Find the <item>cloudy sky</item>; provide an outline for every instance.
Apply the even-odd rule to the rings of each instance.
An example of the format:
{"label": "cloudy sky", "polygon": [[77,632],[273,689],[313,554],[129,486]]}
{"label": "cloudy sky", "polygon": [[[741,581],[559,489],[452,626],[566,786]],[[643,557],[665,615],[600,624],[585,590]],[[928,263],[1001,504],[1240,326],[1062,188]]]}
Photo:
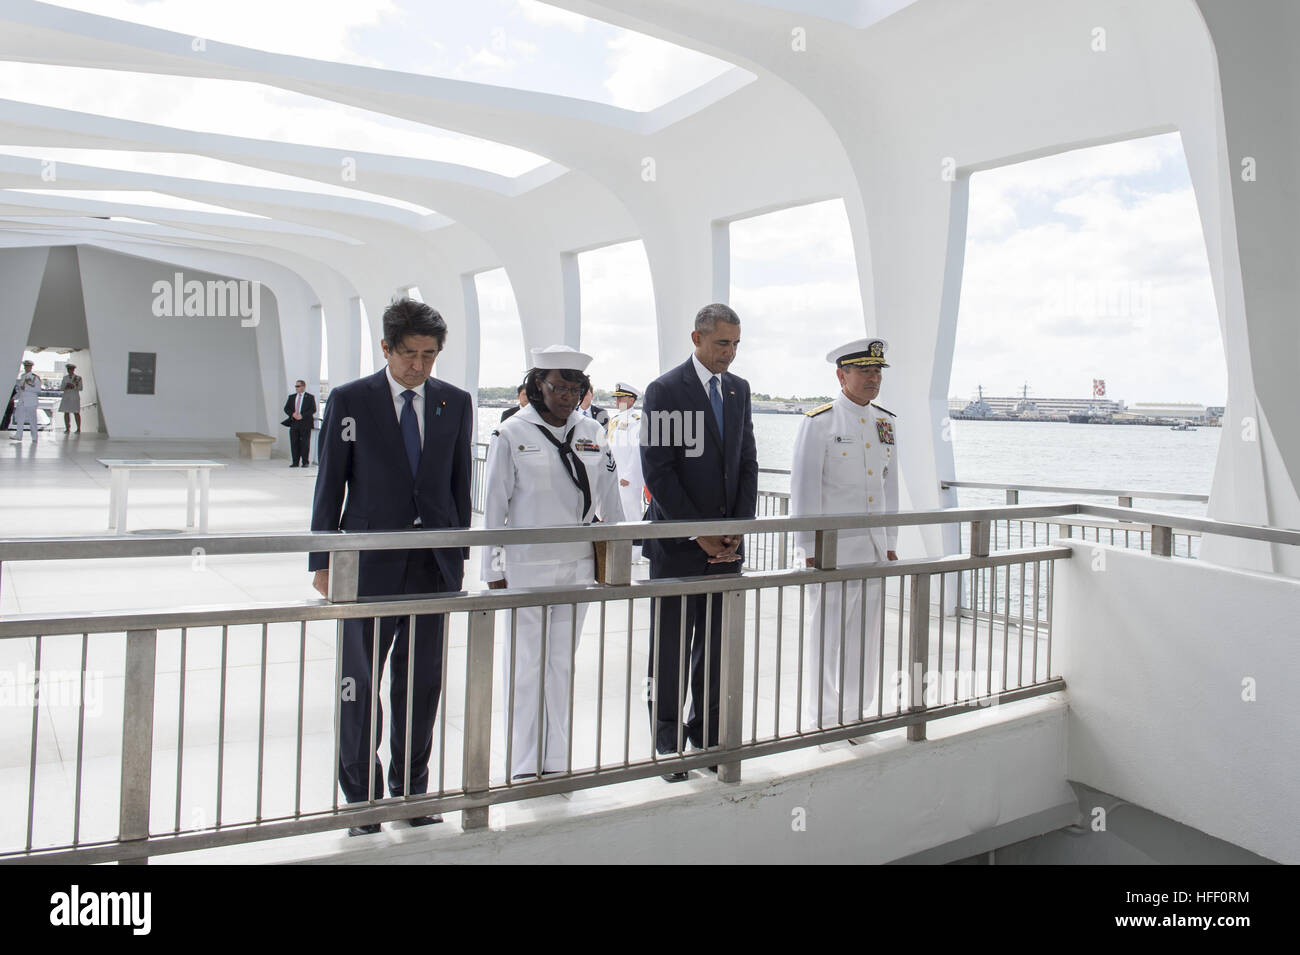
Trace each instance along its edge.
{"label": "cloudy sky", "polygon": [[[1129,401],[1180,400],[1222,404],[1227,382],[1205,251],[1179,137],[1173,133],[978,173],[972,179],[967,253],[950,395],[968,397],[980,383],[993,394],[1011,393],[1028,383],[1031,395],[1087,395],[1093,378],[1105,378],[1109,395]],[[718,60],[527,0],[222,0],[57,0],[59,5],[270,51],[533,89],[645,111],[727,70]],[[252,84],[0,62],[0,97],[194,129],[440,159],[516,176],[546,161],[525,151]],[[809,395],[829,391],[825,351],[864,327],[844,204],[836,199],[733,224],[732,302],[746,322],[736,369],[761,393]],[[652,294],[643,248],[632,243],[580,255],[585,349],[597,355],[592,374],[604,387],[621,378],[642,385],[657,373]],[[500,270],[478,276],[484,340],[501,344],[483,356],[482,384],[516,383],[522,339],[508,278]],[[177,175],[220,175],[231,181],[294,188],[294,179],[193,157],[70,150],[40,150],[41,157]],[[795,358],[787,345],[790,328],[801,329]]]}

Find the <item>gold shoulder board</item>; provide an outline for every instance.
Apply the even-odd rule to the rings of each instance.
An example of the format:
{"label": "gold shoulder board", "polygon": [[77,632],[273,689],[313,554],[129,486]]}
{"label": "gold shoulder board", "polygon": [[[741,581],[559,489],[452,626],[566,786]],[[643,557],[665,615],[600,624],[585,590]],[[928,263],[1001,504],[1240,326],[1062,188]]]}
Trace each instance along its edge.
{"label": "gold shoulder board", "polygon": [[804,413],[809,417],[814,417],[833,408],[833,402],[828,402]]}

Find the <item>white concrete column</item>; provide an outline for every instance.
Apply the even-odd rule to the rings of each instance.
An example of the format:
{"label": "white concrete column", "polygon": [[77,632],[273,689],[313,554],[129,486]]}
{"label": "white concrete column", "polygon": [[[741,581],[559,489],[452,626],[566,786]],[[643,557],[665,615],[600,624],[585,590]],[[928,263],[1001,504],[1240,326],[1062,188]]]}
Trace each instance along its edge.
{"label": "white concrete column", "polygon": [[[1300,12],[1288,0],[1264,0],[1244,6],[1217,0],[1197,0],[1211,37],[1218,70],[1223,117],[1216,152],[1221,167],[1216,189],[1219,215],[1217,223],[1207,221],[1207,245],[1221,248],[1223,275],[1221,314],[1229,366],[1229,396],[1211,503],[1211,516],[1288,527],[1300,526],[1300,415],[1296,414],[1295,368],[1300,351],[1300,327],[1294,316],[1300,297],[1300,234],[1300,192],[1293,169],[1300,146],[1300,125],[1294,107],[1300,86],[1294,63],[1294,47],[1300,32]],[[1271,569],[1300,576],[1300,557],[1293,548],[1275,547]],[[1239,550],[1218,539],[1206,541],[1206,558],[1236,562]],[[1210,225],[1218,225],[1218,234],[1210,240]]]}

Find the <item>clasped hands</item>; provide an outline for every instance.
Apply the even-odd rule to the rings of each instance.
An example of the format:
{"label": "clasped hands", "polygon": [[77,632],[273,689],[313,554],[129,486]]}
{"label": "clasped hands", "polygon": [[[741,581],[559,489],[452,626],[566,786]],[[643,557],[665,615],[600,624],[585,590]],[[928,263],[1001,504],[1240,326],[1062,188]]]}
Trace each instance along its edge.
{"label": "clasped hands", "polygon": [[737,553],[742,540],[741,535],[722,535],[720,536],[699,536],[695,538],[696,542],[709,556],[708,563],[725,563],[737,561],[744,559]]}

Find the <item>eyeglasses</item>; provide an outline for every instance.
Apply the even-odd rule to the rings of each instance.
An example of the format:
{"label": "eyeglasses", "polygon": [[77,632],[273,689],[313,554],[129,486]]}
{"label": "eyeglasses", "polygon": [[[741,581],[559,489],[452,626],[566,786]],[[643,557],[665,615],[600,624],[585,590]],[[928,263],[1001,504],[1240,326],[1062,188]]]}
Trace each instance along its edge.
{"label": "eyeglasses", "polygon": [[585,393],[585,389],[581,385],[558,387],[548,380],[543,379],[543,383],[547,385],[553,393],[561,397],[572,398],[579,398]]}

